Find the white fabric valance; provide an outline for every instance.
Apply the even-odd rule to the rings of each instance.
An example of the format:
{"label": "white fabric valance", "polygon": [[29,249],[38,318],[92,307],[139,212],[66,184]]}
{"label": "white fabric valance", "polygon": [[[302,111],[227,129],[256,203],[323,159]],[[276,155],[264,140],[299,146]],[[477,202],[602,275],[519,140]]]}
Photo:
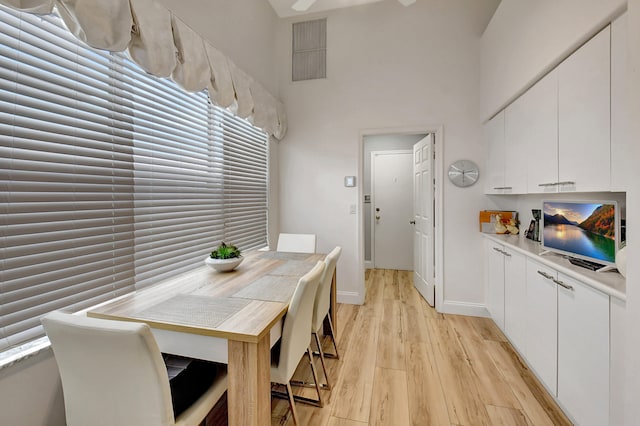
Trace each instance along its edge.
{"label": "white fabric valance", "polygon": [[153,0],[0,0],[1,4],[25,12],[37,14],[58,13],[72,33],[92,47],[110,51],[128,51],[131,58],[147,72],[158,77],[170,77],[187,91],[195,92],[208,88],[211,100],[216,105],[231,109],[240,117],[247,118],[277,139],[282,139],[287,132],[287,120],[284,105],[222,53],[205,41],[179,18]]}

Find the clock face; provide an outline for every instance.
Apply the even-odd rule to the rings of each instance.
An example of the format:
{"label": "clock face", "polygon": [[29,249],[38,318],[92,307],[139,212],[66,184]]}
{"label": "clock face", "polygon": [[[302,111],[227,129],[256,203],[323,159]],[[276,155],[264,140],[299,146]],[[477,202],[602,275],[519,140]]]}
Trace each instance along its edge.
{"label": "clock face", "polygon": [[451,164],[448,171],[448,177],[453,184],[460,187],[467,187],[472,185],[479,179],[479,170],[477,165],[473,161],[467,160],[458,160]]}

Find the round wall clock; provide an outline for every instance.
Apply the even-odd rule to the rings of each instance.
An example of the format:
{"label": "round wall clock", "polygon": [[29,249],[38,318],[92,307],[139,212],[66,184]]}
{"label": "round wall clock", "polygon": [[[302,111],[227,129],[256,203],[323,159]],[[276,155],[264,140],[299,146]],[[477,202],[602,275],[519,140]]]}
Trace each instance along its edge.
{"label": "round wall clock", "polygon": [[453,184],[459,187],[467,187],[472,185],[479,179],[479,170],[477,165],[473,161],[467,160],[458,160],[451,164],[448,171],[448,177]]}

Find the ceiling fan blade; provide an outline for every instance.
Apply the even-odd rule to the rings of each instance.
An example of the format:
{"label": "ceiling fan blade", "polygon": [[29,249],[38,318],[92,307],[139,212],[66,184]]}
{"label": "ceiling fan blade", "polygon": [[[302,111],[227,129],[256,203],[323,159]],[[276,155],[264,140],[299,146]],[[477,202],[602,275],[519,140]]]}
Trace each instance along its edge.
{"label": "ceiling fan blade", "polygon": [[415,3],[416,0],[398,0],[401,4],[405,6],[405,7],[410,5],[414,3]]}
{"label": "ceiling fan blade", "polygon": [[316,0],[298,0],[292,5],[292,9],[296,11],[305,11],[314,4]]}

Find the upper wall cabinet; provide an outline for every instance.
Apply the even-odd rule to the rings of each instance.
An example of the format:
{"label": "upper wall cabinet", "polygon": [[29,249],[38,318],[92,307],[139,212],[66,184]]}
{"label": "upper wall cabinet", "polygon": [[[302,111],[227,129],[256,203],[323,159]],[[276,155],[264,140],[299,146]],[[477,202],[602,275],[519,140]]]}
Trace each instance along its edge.
{"label": "upper wall cabinet", "polygon": [[504,167],[505,185],[513,194],[522,194],[527,192],[527,170],[526,163],[530,160],[527,148],[536,145],[528,145],[530,135],[527,134],[528,114],[529,106],[525,95],[515,101],[505,109],[505,163]]}
{"label": "upper wall cabinet", "polygon": [[611,191],[626,191],[629,177],[628,173],[630,157],[629,153],[630,139],[630,120],[628,103],[627,66],[627,12],[611,23],[611,165]]}
{"label": "upper wall cabinet", "polygon": [[485,194],[504,194],[505,184],[504,178],[505,150],[505,136],[504,121],[505,113],[502,111],[486,123],[483,128],[484,134],[483,136],[486,144],[487,159],[486,164]]}
{"label": "upper wall cabinet", "polygon": [[573,191],[610,191],[610,98],[610,27],[607,27],[595,36],[558,66],[558,115],[559,119],[558,140],[558,169],[559,177],[558,188],[560,192]]}
{"label": "upper wall cabinet", "polygon": [[506,124],[507,128],[513,129],[512,133],[521,143],[523,152],[526,152],[526,167],[521,162],[519,166],[527,175],[527,193],[549,192],[555,192],[558,180],[558,110],[557,106],[558,88],[557,70],[553,70],[507,108],[508,120]]}

